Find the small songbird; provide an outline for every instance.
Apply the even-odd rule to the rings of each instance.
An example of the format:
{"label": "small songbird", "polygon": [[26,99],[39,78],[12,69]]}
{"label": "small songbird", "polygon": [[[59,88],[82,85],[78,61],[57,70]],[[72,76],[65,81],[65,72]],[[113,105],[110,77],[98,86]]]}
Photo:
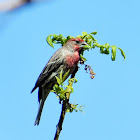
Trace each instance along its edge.
{"label": "small songbird", "polygon": [[35,125],[39,125],[39,123],[41,116],[42,110],[46,99],[51,89],[52,91],[53,87],[57,82],[57,81],[55,77],[56,76],[60,77],[59,76],[62,69],[63,71],[63,76],[69,69],[69,73],[67,77],[72,74],[77,67],[80,57],[80,52],[84,46],[88,44],[83,40],[78,38],[74,38],[69,40],[68,40],[65,45],[55,52],[54,55],[53,55],[45,66],[43,70],[39,76],[34,87],[31,92],[31,93],[37,88],[39,88],[38,94],[39,108],[37,116],[35,121]]}

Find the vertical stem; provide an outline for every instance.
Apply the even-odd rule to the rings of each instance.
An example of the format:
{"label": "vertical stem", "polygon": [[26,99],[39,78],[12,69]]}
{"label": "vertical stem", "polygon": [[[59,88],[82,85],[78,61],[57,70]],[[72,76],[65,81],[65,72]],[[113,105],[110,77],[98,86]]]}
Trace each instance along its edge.
{"label": "vertical stem", "polygon": [[60,133],[61,132],[64,119],[65,118],[66,110],[67,102],[69,101],[64,100],[66,101],[63,101],[61,114],[58,125],[57,126],[57,127],[54,140],[58,140]]}
{"label": "vertical stem", "polygon": [[[54,140],[58,140],[59,139],[60,131],[61,133],[63,123],[66,113],[67,106],[69,105],[70,93],[66,93],[66,98],[67,99],[63,100],[62,107],[62,109],[59,121],[57,127],[55,135]],[[77,73],[78,69],[78,65],[73,73],[72,72],[71,78],[74,78],[76,73]],[[69,85],[71,86],[73,85],[70,85],[70,82]]]}

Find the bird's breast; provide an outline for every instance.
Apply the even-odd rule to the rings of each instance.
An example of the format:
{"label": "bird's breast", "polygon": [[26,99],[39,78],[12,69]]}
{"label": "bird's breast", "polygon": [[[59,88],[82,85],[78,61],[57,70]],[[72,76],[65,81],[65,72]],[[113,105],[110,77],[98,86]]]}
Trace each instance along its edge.
{"label": "bird's breast", "polygon": [[68,67],[71,68],[75,67],[77,64],[79,60],[80,56],[79,57],[79,52],[74,52],[74,54],[72,55],[67,55],[65,59],[65,61]]}

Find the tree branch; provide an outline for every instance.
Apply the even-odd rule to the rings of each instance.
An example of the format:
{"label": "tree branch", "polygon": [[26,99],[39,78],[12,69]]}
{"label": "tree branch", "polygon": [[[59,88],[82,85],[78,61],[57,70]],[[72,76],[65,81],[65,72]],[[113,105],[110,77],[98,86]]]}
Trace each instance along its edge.
{"label": "tree branch", "polygon": [[[66,113],[67,108],[70,104],[69,103],[70,93],[66,93],[65,97],[66,95],[66,99],[64,100],[63,101],[62,105],[62,109],[59,121],[57,127],[55,135],[54,140],[58,140],[59,138],[60,133],[62,129],[62,127]],[[71,77],[72,78],[74,78],[76,73],[77,73],[78,69],[78,65],[72,74]],[[70,83],[69,84],[70,86]]]}
{"label": "tree branch", "polygon": [[70,101],[66,100],[65,100],[62,105],[62,109],[60,117],[59,122],[57,126],[57,127],[54,140],[58,140],[60,133],[62,129],[63,122],[65,117],[66,111],[66,109],[67,103]]}

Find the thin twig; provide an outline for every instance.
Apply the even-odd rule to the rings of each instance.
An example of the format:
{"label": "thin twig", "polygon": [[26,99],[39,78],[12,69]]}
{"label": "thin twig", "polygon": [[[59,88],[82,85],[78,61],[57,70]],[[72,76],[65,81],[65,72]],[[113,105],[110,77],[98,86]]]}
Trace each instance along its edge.
{"label": "thin twig", "polygon": [[57,126],[57,127],[54,140],[58,140],[60,133],[62,129],[63,122],[65,117],[66,112],[66,108],[68,101],[64,100],[66,101],[63,101],[61,114],[58,125]]}
{"label": "thin twig", "polygon": [[[68,93],[66,94],[66,98],[67,99],[63,100],[62,107],[62,109],[59,121],[57,127],[55,135],[54,140],[58,140],[60,135],[60,133],[62,129],[63,122],[65,117],[67,108],[69,105],[69,103],[70,93]],[[76,73],[77,73],[78,69],[78,65],[73,73],[72,72],[71,78],[74,78]]]}

